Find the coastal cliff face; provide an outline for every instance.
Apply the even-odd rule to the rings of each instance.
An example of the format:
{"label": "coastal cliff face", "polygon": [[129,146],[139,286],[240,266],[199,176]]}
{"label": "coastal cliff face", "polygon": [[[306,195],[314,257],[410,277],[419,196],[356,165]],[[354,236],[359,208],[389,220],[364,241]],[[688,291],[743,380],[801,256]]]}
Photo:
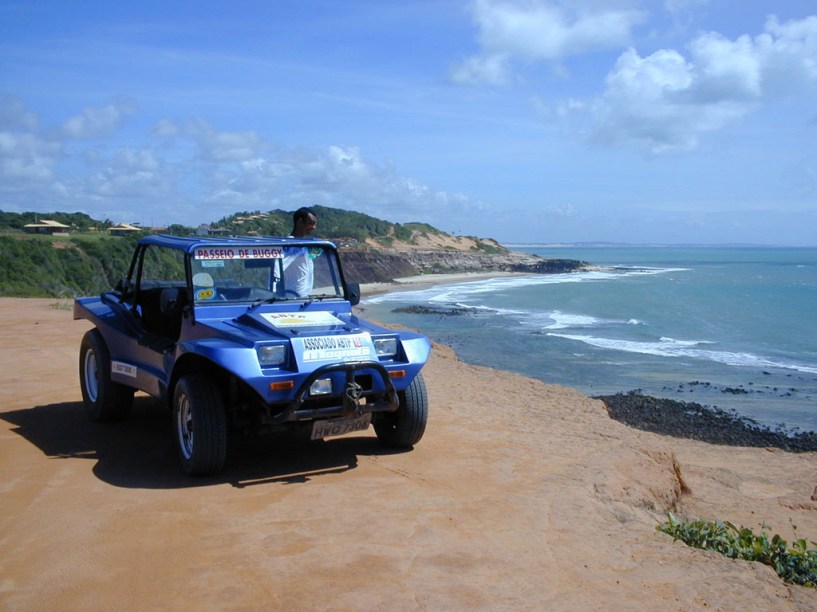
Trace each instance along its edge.
{"label": "coastal cliff face", "polygon": [[530,254],[503,250],[497,253],[484,253],[451,249],[387,249],[365,248],[341,248],[341,254],[345,275],[349,278],[362,283],[389,282],[395,279],[422,274],[480,272],[507,272],[540,273],[544,274],[574,272],[587,269],[590,265],[582,261],[562,259],[546,259]]}

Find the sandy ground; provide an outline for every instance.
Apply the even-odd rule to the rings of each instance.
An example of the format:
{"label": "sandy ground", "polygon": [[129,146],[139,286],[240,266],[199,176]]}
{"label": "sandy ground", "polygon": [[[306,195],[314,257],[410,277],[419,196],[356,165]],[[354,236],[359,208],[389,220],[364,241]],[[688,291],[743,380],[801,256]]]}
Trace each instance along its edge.
{"label": "sandy ground", "polygon": [[789,540],[795,525],[798,536],[817,541],[817,502],[810,500],[817,478],[817,456],[769,450],[719,447],[636,431],[610,419],[601,403],[569,389],[459,362],[449,348],[437,346],[425,371],[431,410],[426,436],[411,452],[387,453],[371,433],[314,443],[272,439],[232,446],[224,474],[209,479],[189,479],[177,467],[168,415],[150,398],[138,397],[130,420],[111,425],[89,423],[83,414],[77,377],[78,345],[89,323],[71,320],[71,310],[55,308],[53,300],[21,300],[0,298],[0,438],[0,608],[7,610],[255,610],[280,609],[463,610],[467,609],[574,610],[817,610],[817,590],[785,585],[768,567],[689,548],[654,530],[668,509],[690,517],[725,518],[757,530],[763,522]]}

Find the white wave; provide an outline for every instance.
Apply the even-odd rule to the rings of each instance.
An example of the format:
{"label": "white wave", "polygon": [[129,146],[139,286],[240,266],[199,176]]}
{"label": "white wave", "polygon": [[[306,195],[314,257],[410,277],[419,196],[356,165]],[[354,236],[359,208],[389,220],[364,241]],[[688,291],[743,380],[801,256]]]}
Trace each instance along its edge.
{"label": "white wave", "polygon": [[651,355],[676,358],[682,357],[706,360],[739,367],[774,368],[788,369],[808,373],[817,374],[817,367],[810,365],[776,361],[749,353],[741,352],[719,351],[694,347],[704,344],[712,344],[705,341],[691,341],[675,340],[671,338],[662,338],[657,342],[645,342],[570,334],[551,333],[548,336],[559,337],[584,343],[599,348]]}
{"label": "white wave", "polygon": [[524,310],[518,310],[514,308],[498,308],[491,306],[485,306],[481,304],[465,304],[461,302],[457,302],[454,306],[456,308],[461,308],[465,310],[473,310],[474,312],[487,313],[505,316],[524,315],[528,314],[528,311]]}
{"label": "white wave", "polygon": [[460,302],[451,303],[443,300],[441,302],[446,304],[447,307],[470,311],[477,313],[485,313],[503,316],[520,315],[526,315],[530,312],[523,310],[493,307],[480,304],[471,304]]}
{"label": "white wave", "polygon": [[690,268],[656,268],[640,267],[638,268],[624,269],[620,268],[616,268],[616,270],[621,271],[625,275],[650,275],[677,272],[685,272],[690,270]]}
{"label": "white wave", "polygon": [[361,301],[365,304],[375,304],[387,302],[396,302],[425,303],[441,293],[444,286],[437,286],[420,290],[395,291],[368,297]]}
{"label": "white wave", "polygon": [[563,313],[557,310],[552,312],[547,315],[552,322],[551,324],[545,326],[545,329],[549,329],[553,330],[580,327],[591,327],[599,324],[600,320],[591,316],[567,313]]}
{"label": "white wave", "polygon": [[696,346],[702,344],[712,344],[712,342],[703,340],[678,340],[673,338],[667,337],[660,337],[659,342],[669,345],[681,347],[690,346]]}
{"label": "white wave", "polygon": [[399,290],[364,298],[363,303],[374,304],[386,302],[436,303],[469,301],[470,297],[519,288],[552,284],[575,283],[607,281],[629,276],[684,271],[684,268],[606,268],[584,272],[553,274],[528,274],[516,276],[489,278],[482,280],[438,285],[420,290]]}

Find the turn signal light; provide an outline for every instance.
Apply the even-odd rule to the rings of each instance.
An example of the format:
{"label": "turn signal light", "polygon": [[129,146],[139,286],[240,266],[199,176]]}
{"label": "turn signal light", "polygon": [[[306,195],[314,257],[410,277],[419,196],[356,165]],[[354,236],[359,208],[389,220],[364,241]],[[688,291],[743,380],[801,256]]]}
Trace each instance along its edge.
{"label": "turn signal light", "polygon": [[394,370],[389,372],[390,379],[391,378],[403,378],[407,375],[405,370]]}
{"label": "turn signal light", "polygon": [[269,387],[271,391],[286,391],[294,389],[294,381],[289,381],[275,382],[270,383]]}

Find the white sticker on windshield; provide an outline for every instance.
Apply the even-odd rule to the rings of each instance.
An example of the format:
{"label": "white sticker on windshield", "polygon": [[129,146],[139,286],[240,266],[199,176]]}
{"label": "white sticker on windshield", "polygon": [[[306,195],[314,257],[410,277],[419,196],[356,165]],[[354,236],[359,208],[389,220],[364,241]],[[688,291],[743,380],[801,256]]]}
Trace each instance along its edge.
{"label": "white sticker on windshield", "polygon": [[278,246],[237,247],[219,246],[212,247],[200,247],[195,249],[193,253],[194,260],[231,260],[235,259],[239,260],[256,259],[279,259],[283,258],[283,248]]}

